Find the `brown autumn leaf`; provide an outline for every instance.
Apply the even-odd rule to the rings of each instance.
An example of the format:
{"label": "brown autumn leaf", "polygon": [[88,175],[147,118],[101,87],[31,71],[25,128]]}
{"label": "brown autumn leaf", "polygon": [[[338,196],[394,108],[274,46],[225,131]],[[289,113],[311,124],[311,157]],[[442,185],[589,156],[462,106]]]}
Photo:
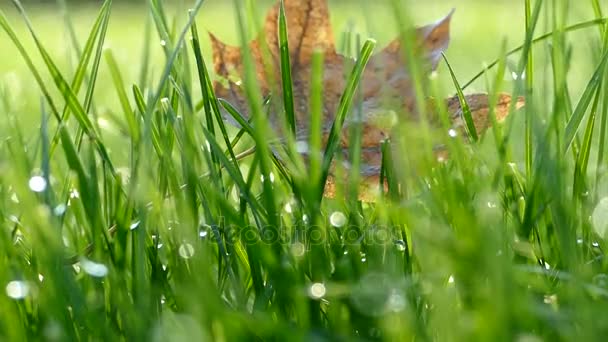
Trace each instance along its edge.
{"label": "brown autumn leaf", "polygon": [[[309,98],[311,71],[310,63],[314,52],[319,49],[324,53],[323,106],[323,126],[324,142],[329,134],[346,82],[344,76],[348,58],[336,53],[327,0],[284,0],[287,23],[296,117],[296,139],[307,141],[309,132]],[[368,200],[374,198],[368,189],[377,187],[381,165],[381,143],[391,136],[392,127],[397,120],[417,120],[418,114],[415,103],[416,97],[407,66],[407,62],[402,54],[401,39],[396,39],[371,58],[362,78],[361,85],[363,116],[363,128],[361,166],[361,198]],[[257,81],[265,97],[274,91],[273,99],[281,99],[280,77],[275,70],[280,70],[280,58],[277,21],[280,7],[278,2],[267,13],[263,29],[257,38],[248,45],[255,64]],[[214,70],[224,82],[216,81],[213,86],[217,96],[225,99],[244,115],[248,116],[248,102],[237,80],[243,75],[242,53],[240,48],[226,45],[211,34]],[[415,51],[424,63],[426,73],[431,73],[436,67],[449,43],[452,12],[437,22],[415,29],[416,42]],[[478,133],[482,133],[490,126],[488,96],[484,94],[466,95]],[[455,127],[462,127],[462,110],[457,97],[445,99],[445,106]],[[495,110],[497,121],[502,121],[508,113],[512,101],[509,95],[501,94]],[[348,126],[354,119],[352,115],[346,120],[341,141],[341,160],[348,160]],[[281,136],[283,111],[271,110],[269,120],[277,134]],[[331,197],[335,195],[336,181],[332,172],[326,185],[325,195]],[[431,116],[438,108],[436,100],[430,98],[427,102]],[[226,119],[236,124],[230,115],[223,113]],[[386,113],[400,113],[395,117],[387,117]],[[523,101],[518,99],[515,106],[522,107]],[[264,51],[271,57],[264,59]]]}

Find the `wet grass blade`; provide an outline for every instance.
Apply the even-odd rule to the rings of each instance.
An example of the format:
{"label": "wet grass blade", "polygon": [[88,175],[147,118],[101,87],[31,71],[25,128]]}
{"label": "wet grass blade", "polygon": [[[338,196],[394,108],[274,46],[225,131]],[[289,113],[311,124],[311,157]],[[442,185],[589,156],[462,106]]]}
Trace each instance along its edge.
{"label": "wet grass blade", "polygon": [[351,106],[357,92],[357,88],[360,82],[364,70],[368,62],[372,55],[376,42],[368,38],[362,48],[358,59],[348,79],[347,84],[340,100],[335,119],[334,119],[323,156],[322,171],[319,187],[323,189],[328,177],[331,164],[339,145],[340,137],[344,122],[348,114],[351,110]]}
{"label": "wet grass blade", "polygon": [[296,131],[296,125],[294,101],[293,86],[291,71],[291,66],[288,39],[284,0],[280,0],[279,23],[278,22],[279,29],[279,38],[280,60],[282,83],[283,97],[283,101],[288,127],[295,137]]}
{"label": "wet grass blade", "polygon": [[105,53],[105,57],[114,85],[114,87],[117,93],[122,110],[129,128],[129,134],[134,144],[137,145],[139,138],[139,126],[137,122],[137,118],[131,107],[124,85],[121,73],[111,50],[107,50]]}
{"label": "wet grass blade", "polygon": [[568,151],[572,144],[580,127],[580,125],[595,94],[602,81],[606,64],[608,60],[608,51],[602,57],[592,77],[586,87],[574,111],[570,120],[567,124],[565,131],[563,151]]}
{"label": "wet grass blade", "polygon": [[462,89],[460,86],[456,76],[446,56],[442,53],[443,58],[449,71],[451,75],[454,86],[456,88],[457,94],[462,110],[462,115],[465,122],[465,127],[469,136],[471,141],[475,142],[479,139],[476,129],[472,115],[471,111],[465,97]]}

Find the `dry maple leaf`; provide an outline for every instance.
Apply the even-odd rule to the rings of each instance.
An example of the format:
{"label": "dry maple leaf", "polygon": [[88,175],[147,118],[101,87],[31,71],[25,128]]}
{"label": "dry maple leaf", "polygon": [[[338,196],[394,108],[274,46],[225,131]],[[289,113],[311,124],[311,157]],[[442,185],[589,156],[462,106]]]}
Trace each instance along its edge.
{"label": "dry maple leaf", "polygon": [[[336,52],[329,14],[327,0],[284,0],[293,84],[293,94],[296,116],[296,139],[307,141],[309,132],[309,102],[311,74],[310,62],[314,52],[320,50],[324,53],[323,104],[323,133],[325,142],[330,131],[346,82],[343,76],[349,59]],[[361,157],[362,199],[371,199],[368,189],[378,184],[381,165],[381,143],[390,136],[395,119],[387,118],[386,113],[399,113],[398,120],[416,119],[418,114],[415,104],[416,96],[407,67],[407,62],[402,54],[401,39],[396,39],[370,59],[361,81],[363,119],[362,153]],[[280,3],[276,3],[267,14],[262,32],[249,46],[256,69],[256,77],[264,97],[275,91],[273,98],[282,99],[281,87],[272,86],[280,83],[280,76],[276,75],[276,70],[280,70],[280,57],[278,37],[278,19]],[[214,70],[224,82],[216,81],[213,86],[217,96],[225,99],[244,115],[248,117],[248,104],[243,90],[235,79],[243,76],[242,53],[240,48],[226,45],[211,34]],[[452,12],[433,24],[417,28],[415,32],[416,44],[415,49],[425,66],[424,72],[430,73],[435,69],[449,43]],[[488,97],[484,94],[466,95],[478,133],[490,127]],[[457,97],[445,99],[445,106],[455,127],[462,126],[462,110]],[[497,122],[505,119],[511,104],[511,96],[501,93],[495,111]],[[282,135],[281,116],[285,114],[280,110],[271,110],[269,120],[278,134]],[[348,129],[343,129],[340,152],[344,160],[348,160]],[[335,194],[336,186],[334,176],[330,174],[324,194],[331,197]],[[431,114],[437,111],[437,101],[429,99],[428,104]],[[345,121],[345,127],[355,121],[352,115]],[[267,48],[270,59],[264,59],[263,48]],[[226,119],[236,124],[230,115],[223,113]],[[516,107],[523,106],[523,101],[517,100]]]}

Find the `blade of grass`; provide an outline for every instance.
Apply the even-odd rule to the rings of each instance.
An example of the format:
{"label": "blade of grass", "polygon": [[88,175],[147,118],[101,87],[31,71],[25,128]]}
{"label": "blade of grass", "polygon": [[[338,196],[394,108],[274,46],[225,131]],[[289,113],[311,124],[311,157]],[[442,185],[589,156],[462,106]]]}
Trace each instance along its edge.
{"label": "blade of grass", "polygon": [[[574,24],[563,29],[564,32],[574,32],[588,28],[597,26],[602,25],[608,22],[608,18],[603,18],[599,19],[596,19]],[[463,90],[468,88],[470,86],[481,77],[488,71],[494,67],[499,63],[500,59],[497,59],[492,62],[485,68],[481,71],[476,74],[466,83],[462,87]],[[553,36],[553,30],[540,36],[531,40],[531,45],[537,44],[546,40]],[[507,52],[506,57],[510,56],[524,50],[527,44],[525,43]]]}
{"label": "blade of grass", "polygon": [[574,139],[586,112],[604,76],[605,67],[608,60],[608,51],[601,58],[599,63],[592,77],[586,87],[578,103],[570,120],[567,124],[565,131],[563,151],[568,151]]}
{"label": "blade of grass", "polygon": [[456,88],[457,94],[462,111],[462,115],[465,122],[465,127],[471,141],[475,142],[478,140],[478,136],[472,115],[471,111],[465,97],[461,87],[460,86],[456,76],[446,56],[442,53],[443,58],[449,71],[451,75],[454,86]]}
{"label": "blade of grass", "polygon": [[361,50],[359,58],[353,68],[346,85],[344,92],[341,97],[339,105],[327,142],[323,157],[322,170],[321,178],[318,187],[323,189],[328,177],[331,164],[335,153],[339,145],[341,131],[345,120],[349,112],[364,70],[368,62],[372,55],[376,42],[369,38],[364,44]]}
{"label": "blade of grass", "polygon": [[280,58],[280,62],[282,81],[283,99],[288,127],[295,137],[296,132],[296,125],[294,101],[293,86],[291,71],[291,66],[289,48],[284,0],[280,0],[279,21],[279,38]]}

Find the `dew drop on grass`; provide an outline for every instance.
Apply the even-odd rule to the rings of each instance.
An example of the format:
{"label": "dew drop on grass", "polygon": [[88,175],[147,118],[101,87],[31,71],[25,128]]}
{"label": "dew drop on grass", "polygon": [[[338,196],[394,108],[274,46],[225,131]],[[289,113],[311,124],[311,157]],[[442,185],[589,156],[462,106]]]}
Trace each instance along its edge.
{"label": "dew drop on grass", "polygon": [[206,228],[201,228],[199,231],[199,238],[204,239],[206,239],[208,235],[209,232],[208,231]]}
{"label": "dew drop on grass", "polygon": [[58,204],[53,210],[53,214],[56,216],[61,216],[66,212],[67,208],[67,206],[63,204]]}
{"label": "dew drop on grass", "polygon": [[329,220],[331,225],[335,227],[341,227],[345,225],[347,220],[346,216],[342,212],[338,211],[331,213]]}
{"label": "dew drop on grass", "polygon": [[448,279],[448,283],[451,284],[452,284],[456,281],[455,280],[453,275],[450,275]]}
{"label": "dew drop on grass", "polygon": [[323,298],[326,294],[326,288],[324,284],[322,283],[315,283],[310,286],[309,293],[311,297],[315,299],[319,299]]}
{"label": "dew drop on grass", "polygon": [[187,243],[182,243],[184,244],[181,244],[178,250],[179,256],[185,259],[189,259],[192,258],[195,252],[194,248],[191,244]]}
{"label": "dew drop on grass", "polygon": [[138,220],[131,223],[131,224],[129,228],[131,229],[129,230],[133,230],[137,228],[138,228],[141,222]]}
{"label": "dew drop on grass", "polygon": [[80,264],[85,273],[86,273],[93,277],[100,278],[105,277],[108,273],[108,267],[103,264],[99,263],[86,259],[81,259]]}
{"label": "dew drop on grass", "polygon": [[450,129],[448,132],[448,135],[453,138],[456,138],[458,136],[458,132],[454,129]]}
{"label": "dew drop on grass", "polygon": [[16,281],[11,281],[7,284],[5,289],[8,296],[13,299],[22,299],[28,296],[30,292],[31,288],[28,282],[15,280]]}
{"label": "dew drop on grass", "polygon": [[300,257],[304,256],[306,249],[305,245],[302,243],[300,242],[296,242],[291,245],[291,250],[292,254],[296,257]]}
{"label": "dew drop on grass", "polygon": [[32,177],[31,177],[28,183],[30,189],[35,192],[39,193],[45,191],[47,187],[47,183],[45,179],[41,176],[34,176]]}
{"label": "dew drop on grass", "polygon": [[168,43],[164,40],[161,40],[160,43],[161,46],[166,46],[167,44]]}
{"label": "dew drop on grass", "polygon": [[395,241],[395,246],[397,250],[402,252],[406,250],[406,243],[402,240],[399,240]]}
{"label": "dew drop on grass", "polygon": [[592,220],[594,229],[597,234],[603,238],[606,237],[606,233],[608,232],[608,197],[603,197],[599,202],[595,208],[592,214]]}
{"label": "dew drop on grass", "polygon": [[293,211],[293,209],[290,203],[289,202],[285,204],[284,208],[285,212],[289,213],[290,215]]}
{"label": "dew drop on grass", "polygon": [[398,312],[403,311],[406,307],[406,301],[404,297],[396,291],[393,290],[388,299],[387,304],[388,309],[393,312]]}
{"label": "dew drop on grass", "polygon": [[296,151],[301,154],[307,154],[309,151],[309,146],[307,142],[302,140],[298,140],[296,143]]}
{"label": "dew drop on grass", "polygon": [[76,189],[71,189],[70,192],[69,197],[72,198],[79,198],[80,196],[79,191]]}

